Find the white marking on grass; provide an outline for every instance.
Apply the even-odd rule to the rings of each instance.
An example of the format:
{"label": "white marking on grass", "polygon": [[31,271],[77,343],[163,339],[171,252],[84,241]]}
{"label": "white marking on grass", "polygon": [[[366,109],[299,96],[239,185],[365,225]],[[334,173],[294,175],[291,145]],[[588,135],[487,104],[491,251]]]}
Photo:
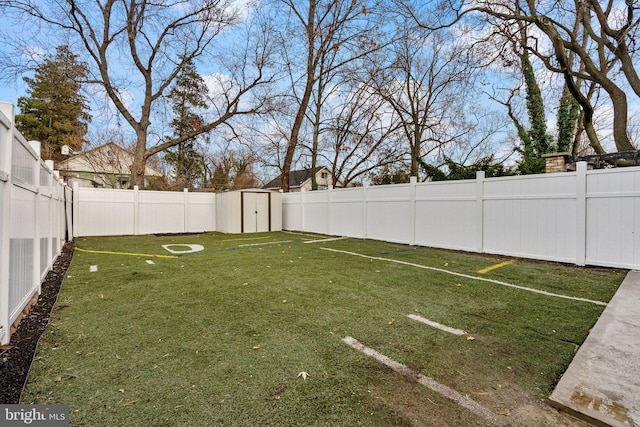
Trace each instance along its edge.
{"label": "white marking on grass", "polygon": [[264,242],[259,243],[247,244],[237,245],[240,247],[247,247],[258,246],[273,245],[277,244],[288,243],[293,242],[290,240],[286,240],[284,241]]}
{"label": "white marking on grass", "polygon": [[427,319],[410,313],[407,317],[430,326],[441,330],[447,332],[457,335],[466,335],[466,331],[447,326]]}
{"label": "white marking on grass", "polygon": [[151,260],[146,260],[146,263],[150,265],[154,265],[155,263]]}
{"label": "white marking on grass", "polygon": [[476,415],[495,424],[500,424],[497,416],[490,410],[469,397],[418,372],[364,345],[354,338],[347,336],[342,341],[351,347],[375,359],[389,367],[396,372],[412,379],[423,385],[442,396],[467,409]]}
{"label": "white marking on grass", "polygon": [[222,242],[230,242],[239,241],[254,240],[265,239],[271,237],[269,236],[263,236],[261,237],[242,238],[227,239],[219,241]]}
{"label": "white marking on grass", "polygon": [[329,238],[316,240],[307,240],[302,243],[308,244],[306,243],[318,243],[325,242],[336,241],[340,240],[347,239],[347,237],[337,237],[333,238]]}
{"label": "white marking on grass", "polygon": [[[169,244],[165,245],[162,245],[163,248],[171,253],[176,254],[184,254],[198,252],[204,250],[204,246],[197,244]],[[182,247],[187,247],[190,249],[186,250],[175,250],[170,248],[173,247],[177,247],[175,246]]]}
{"label": "white marking on grass", "polygon": [[333,252],[340,253],[376,260],[395,263],[439,272],[469,279],[487,282],[521,290],[553,297],[585,302],[603,306],[608,305],[605,302],[578,297],[569,296],[526,287],[496,280],[459,273],[448,270],[397,260],[386,258],[370,256],[353,252],[321,247],[320,249]]}
{"label": "white marking on grass", "polygon": [[96,265],[91,265],[90,268],[90,272],[97,272],[98,270],[98,266]]}
{"label": "white marking on grass", "polygon": [[288,231],[286,230],[284,230],[281,232],[289,234],[302,236],[309,237],[316,239],[322,235],[304,233]]}

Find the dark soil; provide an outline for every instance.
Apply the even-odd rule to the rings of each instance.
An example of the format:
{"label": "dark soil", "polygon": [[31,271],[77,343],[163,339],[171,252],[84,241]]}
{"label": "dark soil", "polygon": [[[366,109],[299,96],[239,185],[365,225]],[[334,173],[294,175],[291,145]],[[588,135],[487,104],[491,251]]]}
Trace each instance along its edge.
{"label": "dark soil", "polygon": [[67,242],[42,284],[41,294],[26,316],[20,322],[16,331],[12,334],[9,345],[0,347],[0,404],[18,404],[20,399],[39,340],[49,322],[50,314],[56,300],[64,277],[73,255],[74,242]]}

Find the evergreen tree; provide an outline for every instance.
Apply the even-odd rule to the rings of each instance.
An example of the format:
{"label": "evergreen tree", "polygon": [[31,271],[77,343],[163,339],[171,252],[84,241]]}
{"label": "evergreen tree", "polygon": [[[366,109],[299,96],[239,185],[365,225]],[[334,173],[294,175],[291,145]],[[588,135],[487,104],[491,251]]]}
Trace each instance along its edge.
{"label": "evergreen tree", "polygon": [[[207,97],[208,89],[204,80],[198,73],[192,61],[187,61],[182,68],[173,87],[167,97],[172,107],[173,119],[170,124],[174,131],[174,138],[179,138],[200,128],[204,119],[196,111],[207,107]],[[165,156],[165,161],[174,167],[175,173],[175,185],[177,189],[197,186],[198,181],[207,181],[203,175],[206,171],[203,155],[198,151],[197,138],[187,140],[168,150]]]}
{"label": "evergreen tree", "polygon": [[88,106],[86,98],[80,94],[82,81],[86,79],[88,70],[85,64],[78,61],[77,55],[73,54],[68,46],[59,46],[56,50],[56,54],[47,56],[43,63],[36,68],[34,78],[23,78],[28,85],[27,96],[19,98],[17,104],[21,114],[16,115],[16,126],[27,139],[40,141],[42,145],[42,158],[58,161],[63,159],[59,148],[66,144],[76,151],[81,150],[91,117],[87,112]]}

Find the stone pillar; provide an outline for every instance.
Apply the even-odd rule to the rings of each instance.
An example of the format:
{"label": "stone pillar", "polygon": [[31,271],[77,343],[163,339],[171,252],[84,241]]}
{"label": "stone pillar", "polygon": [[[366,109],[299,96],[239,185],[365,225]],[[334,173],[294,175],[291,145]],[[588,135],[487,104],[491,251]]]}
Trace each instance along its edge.
{"label": "stone pillar", "polygon": [[566,152],[559,153],[552,153],[546,154],[542,156],[545,160],[546,164],[546,173],[567,172],[567,167],[571,160],[571,154]]}

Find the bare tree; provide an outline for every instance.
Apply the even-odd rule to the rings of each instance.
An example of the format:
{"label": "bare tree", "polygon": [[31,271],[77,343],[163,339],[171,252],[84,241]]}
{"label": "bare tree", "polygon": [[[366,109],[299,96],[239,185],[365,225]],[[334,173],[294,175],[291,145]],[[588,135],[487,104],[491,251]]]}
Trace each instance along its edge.
{"label": "bare tree", "polygon": [[[358,2],[350,0],[309,0],[305,2],[290,0],[277,0],[283,8],[278,9],[285,18],[280,39],[283,59],[290,81],[290,86],[297,106],[287,141],[287,145],[282,161],[282,182],[284,191],[289,191],[289,176],[303,125],[308,116],[308,111],[314,90],[318,109],[325,96],[323,92],[338,69],[380,47],[371,38],[376,27],[372,12],[376,7],[375,1]],[[319,114],[312,114],[316,119]]]}
{"label": "bare tree", "polygon": [[407,26],[403,30],[403,37],[398,37],[389,56],[391,62],[385,67],[373,66],[372,85],[375,91],[397,115],[409,150],[411,161],[410,174],[418,177],[421,162],[430,154],[436,155],[469,130],[454,126],[464,115],[464,94],[469,90],[475,70],[468,49],[461,44],[447,41],[452,40],[452,36],[441,33],[429,33]]}
{"label": "bare tree", "polygon": [[498,2],[491,0],[470,1],[466,0],[455,0],[440,3],[448,13],[439,15],[434,19],[424,17],[414,3],[400,2],[404,10],[424,27],[433,28],[452,25],[473,12],[480,12],[510,24],[518,22],[528,26],[535,26],[540,33],[540,37],[531,35],[532,40],[527,43],[527,49],[541,60],[549,70],[559,73],[564,77],[568,90],[580,105],[584,115],[583,125],[593,143],[594,136],[589,126],[593,113],[593,107],[585,94],[590,90],[589,82],[595,83],[607,92],[613,108],[613,138],[618,151],[634,150],[627,133],[628,111],[628,100],[624,88],[615,76],[621,74],[636,95],[640,97],[640,82],[636,67],[637,50],[635,46],[640,20],[636,13],[639,8],[637,2],[618,0],[609,0],[602,2],[595,0],[575,0],[569,3],[555,2],[537,2],[533,0],[507,0]]}
{"label": "bare tree", "polygon": [[324,138],[327,147],[323,151],[333,173],[333,182],[345,187],[350,185],[360,178],[367,175],[376,168],[399,162],[403,156],[403,151],[399,143],[401,124],[395,111],[389,109],[384,100],[375,94],[371,87],[365,83],[354,81],[351,85],[345,84],[348,91],[337,98],[342,102],[334,106],[334,111],[327,120]]}
{"label": "bare tree", "polygon": [[218,37],[238,22],[238,13],[231,0],[107,0],[99,2],[87,2],[76,0],[7,0],[2,8],[25,18],[34,18],[41,24],[57,32],[60,37],[70,40],[80,56],[89,63],[92,74],[89,83],[100,84],[119,113],[136,134],[135,159],[131,169],[131,185],[143,185],[146,160],[153,155],[227,123],[235,116],[256,113],[264,107],[263,101],[253,99],[253,103],[247,100],[254,89],[266,81],[264,74],[270,47],[266,36],[268,32],[259,30],[254,33],[260,35],[252,43],[254,49],[247,49],[236,58],[238,63],[218,95],[217,114],[198,127],[166,141],[160,135],[155,143],[150,140],[150,129],[154,110],[185,64],[209,53]]}

